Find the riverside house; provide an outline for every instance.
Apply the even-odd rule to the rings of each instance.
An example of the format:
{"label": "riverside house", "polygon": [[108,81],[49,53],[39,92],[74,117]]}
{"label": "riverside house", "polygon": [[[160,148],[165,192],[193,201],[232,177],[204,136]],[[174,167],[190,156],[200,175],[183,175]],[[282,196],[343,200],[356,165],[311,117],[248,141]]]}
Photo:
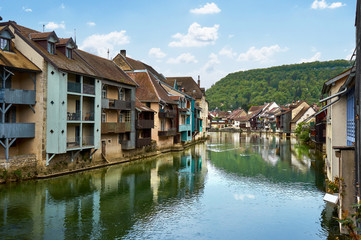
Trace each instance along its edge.
{"label": "riverside house", "polygon": [[43,132],[42,126],[38,121],[42,119],[43,109],[41,98],[42,84],[41,80],[42,76],[40,68],[23,55],[19,49],[20,45],[18,38],[14,33],[15,29],[9,24],[1,24],[0,29],[0,72],[1,76],[0,95],[1,122],[0,125],[0,143],[2,147],[0,151],[0,161],[7,165],[10,159],[15,162],[28,161],[34,161],[36,164],[36,159],[40,158],[42,154],[41,149],[36,146],[43,146],[42,138]]}
{"label": "riverside house", "polygon": [[[355,72],[356,68],[351,68],[344,72],[325,82],[322,91],[324,98],[320,101],[327,104],[320,110],[324,112],[327,108],[326,141],[326,171],[328,180],[332,182],[338,177],[341,182],[339,185],[339,191],[337,195],[339,199],[338,203],[339,217],[341,218],[343,213],[347,211],[351,213],[355,211],[353,207],[357,195],[354,186],[358,184],[356,180],[355,151]],[[342,232],[344,230],[340,225]]]}
{"label": "riverside house", "polygon": [[175,143],[177,143],[177,137],[178,133],[177,131],[178,123],[177,119],[178,109],[178,104],[169,96],[167,91],[161,86],[161,80],[164,80],[164,77],[153,69],[152,67],[141,62],[130,58],[126,56],[126,51],[122,50],[113,60],[115,64],[116,64],[126,72],[139,86],[136,91],[136,96],[139,100],[142,103],[155,112],[154,119],[154,127],[151,134],[152,139],[157,142],[159,149],[169,149]]}

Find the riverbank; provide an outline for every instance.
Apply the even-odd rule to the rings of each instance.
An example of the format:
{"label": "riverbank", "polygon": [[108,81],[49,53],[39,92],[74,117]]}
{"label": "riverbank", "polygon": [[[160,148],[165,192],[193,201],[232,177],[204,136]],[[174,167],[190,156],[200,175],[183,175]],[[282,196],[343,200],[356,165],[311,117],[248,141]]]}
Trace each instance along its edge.
{"label": "riverbank", "polygon": [[170,147],[159,149],[155,149],[154,151],[144,152],[131,156],[120,158],[114,159],[110,159],[106,161],[100,162],[92,162],[92,158],[86,159],[82,162],[77,162],[66,164],[58,165],[51,167],[46,168],[42,167],[33,169],[35,167],[30,166],[19,169],[9,170],[4,168],[0,170],[0,184],[4,184],[10,182],[25,181],[39,179],[44,179],[82,172],[115,165],[139,160],[147,159],[160,156],[167,153],[183,151],[194,145],[205,142],[209,138],[207,137],[198,139],[193,141],[181,144],[176,144]]}

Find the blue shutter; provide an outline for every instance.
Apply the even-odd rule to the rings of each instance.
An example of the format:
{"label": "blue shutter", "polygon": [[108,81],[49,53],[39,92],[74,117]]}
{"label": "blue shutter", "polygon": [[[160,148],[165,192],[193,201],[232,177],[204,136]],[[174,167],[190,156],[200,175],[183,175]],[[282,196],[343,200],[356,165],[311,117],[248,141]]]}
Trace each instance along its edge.
{"label": "blue shutter", "polygon": [[347,146],[351,146],[354,144],[355,140],[355,118],[354,105],[355,101],[354,94],[354,88],[348,93],[347,98]]}

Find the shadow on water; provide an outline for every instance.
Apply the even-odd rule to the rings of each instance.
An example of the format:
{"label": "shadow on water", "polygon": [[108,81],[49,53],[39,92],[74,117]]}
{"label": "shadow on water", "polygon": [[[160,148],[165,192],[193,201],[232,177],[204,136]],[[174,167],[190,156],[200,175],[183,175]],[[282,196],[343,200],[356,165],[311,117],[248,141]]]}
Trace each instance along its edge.
{"label": "shadow on water", "polygon": [[164,205],[168,208],[176,207],[179,202],[188,199],[196,198],[202,194],[204,186],[205,171],[202,167],[202,156],[205,151],[205,144],[181,153],[169,154],[160,158],[130,163],[46,180],[15,183],[0,186],[0,237],[7,239],[65,239],[112,239],[128,237],[135,237],[142,232],[131,229],[140,221],[151,221],[159,212],[159,206]]}

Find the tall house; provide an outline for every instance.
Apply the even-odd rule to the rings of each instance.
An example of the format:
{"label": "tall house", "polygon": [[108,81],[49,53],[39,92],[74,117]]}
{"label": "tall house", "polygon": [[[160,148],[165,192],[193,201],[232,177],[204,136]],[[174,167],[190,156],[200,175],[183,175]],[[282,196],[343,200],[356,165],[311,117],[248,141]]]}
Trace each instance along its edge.
{"label": "tall house", "polygon": [[154,117],[155,111],[145,105],[141,103],[139,99],[136,99],[136,148],[140,148],[151,145],[152,141],[152,128],[154,128]]}
{"label": "tall house", "polygon": [[14,159],[23,157],[30,158],[29,154],[35,157],[41,153],[36,151],[37,145],[41,145],[41,132],[34,129],[39,129],[39,124],[35,125],[37,121],[36,114],[39,104],[36,103],[37,93],[36,85],[39,78],[40,69],[20,52],[15,42],[15,35],[8,24],[0,27],[0,119],[0,143],[2,147],[0,151],[0,158],[5,160],[2,162],[8,163],[10,159]]}
{"label": "tall house", "polygon": [[130,58],[126,56],[126,53],[123,49],[113,60],[116,64],[126,72],[139,86],[136,91],[136,97],[146,106],[156,112],[154,119],[154,127],[151,134],[152,139],[155,140],[160,148],[167,148],[173,145],[177,140],[177,128],[178,124],[177,119],[177,103],[171,99],[165,89],[161,86],[161,82],[165,79],[162,75],[155,71],[152,67],[141,62]]}
{"label": "tall house", "polygon": [[194,136],[199,137],[205,137],[207,129],[208,121],[208,103],[205,96],[205,89],[200,87],[200,77],[198,77],[198,83],[196,83],[192,77],[166,77],[166,83],[176,89],[181,91],[195,99],[195,101],[192,105],[193,116],[192,119],[192,131]]}
{"label": "tall house", "polygon": [[[135,94],[136,84],[129,76],[110,60],[99,57],[77,49],[77,54],[89,64],[101,77],[101,153],[103,158],[119,158],[126,154],[130,154],[129,151],[136,148],[136,135],[135,122],[136,118],[135,103]],[[95,155],[100,157],[99,152]]]}
{"label": "tall house", "polygon": [[174,88],[163,82],[161,84],[163,88],[167,91],[169,96],[176,102],[178,103],[178,117],[177,115],[178,123],[178,131],[180,135],[180,141],[183,142],[192,141],[192,116],[193,116],[191,107],[194,100],[193,98],[189,96],[184,93],[179,91]]}
{"label": "tall house", "polygon": [[[110,99],[124,101],[124,105],[114,111],[129,111],[128,120],[135,119],[135,83],[118,67],[111,61],[79,50],[72,38],[59,39],[55,32],[39,32],[19,25],[14,22],[7,22],[14,29],[15,39],[15,44],[19,46],[19,50],[42,70],[39,93],[39,103],[43,103],[41,110],[43,114],[38,121],[42,131],[40,138],[45,140],[37,147],[40,151],[39,160],[47,159],[43,163],[49,164],[53,161],[72,160],[80,156],[91,157],[96,151],[99,156],[102,152],[97,150],[101,148],[102,112],[107,110],[102,107],[102,97]],[[122,148],[130,149],[135,147],[135,123],[130,126],[127,142],[123,137],[120,142],[120,136],[116,132],[117,142],[123,143]],[[103,86],[109,87],[109,95],[104,95]],[[117,93],[115,97],[111,96],[113,90]],[[117,103],[118,108],[120,102],[112,101]],[[108,117],[111,121],[111,112]]]}

